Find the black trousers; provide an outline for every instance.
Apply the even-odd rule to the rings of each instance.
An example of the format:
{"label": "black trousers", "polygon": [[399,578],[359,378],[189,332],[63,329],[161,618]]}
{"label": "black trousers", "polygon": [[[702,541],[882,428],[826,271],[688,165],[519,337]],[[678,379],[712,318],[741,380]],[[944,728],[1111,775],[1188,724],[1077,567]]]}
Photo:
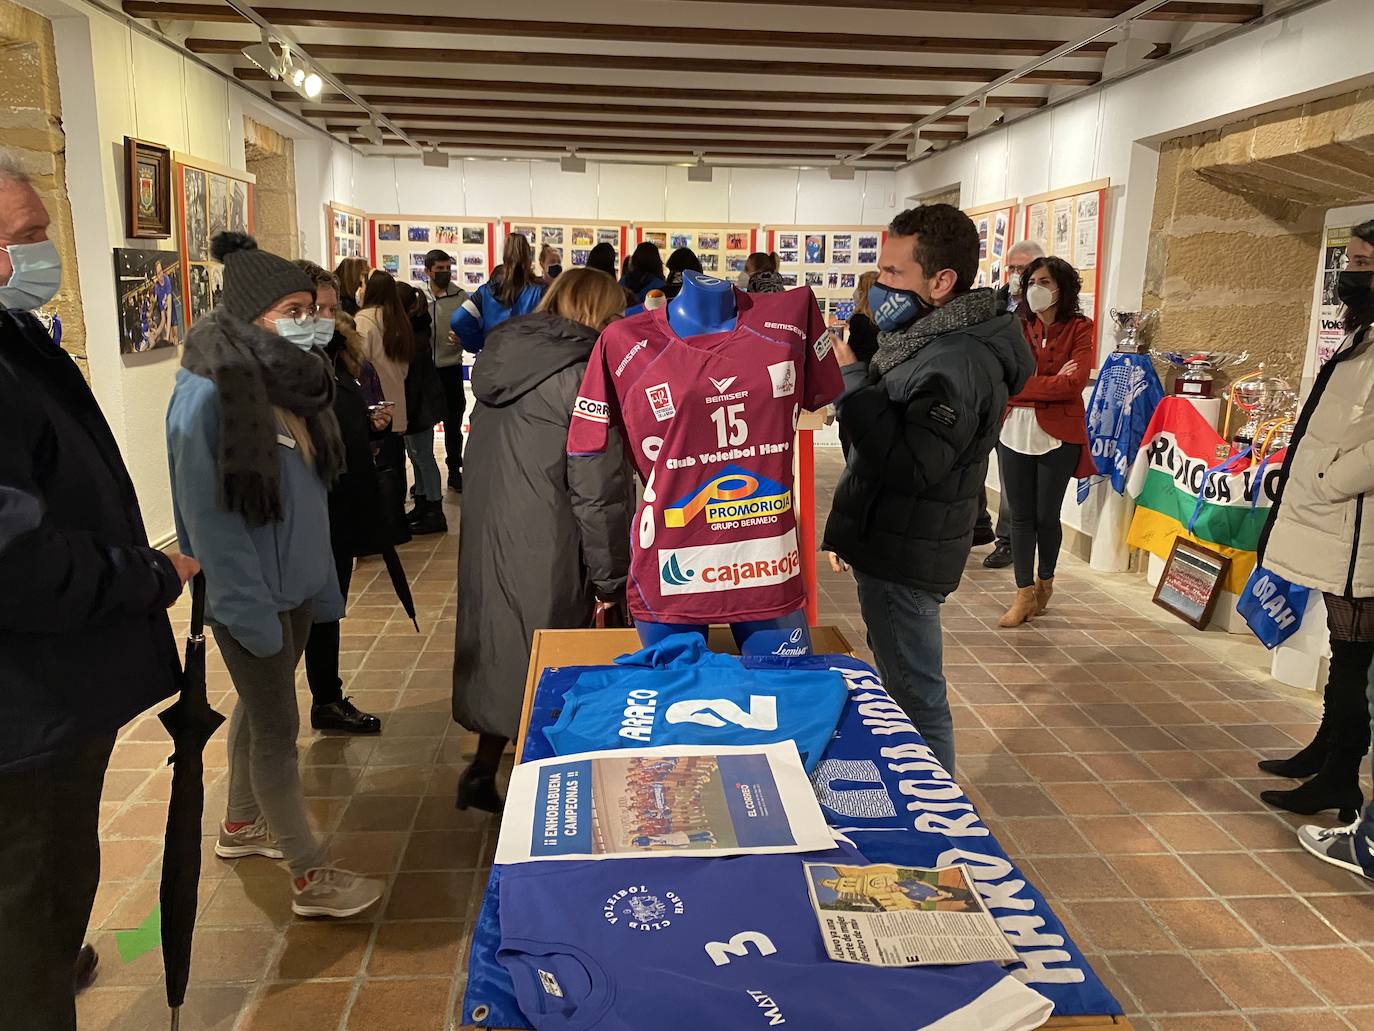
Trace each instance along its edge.
{"label": "black trousers", "polygon": [[463,420],[466,409],[466,399],[463,387],[463,365],[440,367],[437,371],[444,392],[445,410],[443,419],[446,453],[446,464],[450,482],[462,469]]}
{"label": "black trousers", "polygon": [[1081,445],[1064,443],[1044,455],[1027,455],[1016,452],[999,443],[998,457],[1005,497],[1011,510],[1011,537],[1015,578],[1018,588],[1034,586],[1038,562],[1038,575],[1042,580],[1054,577],[1062,541],[1061,507],[1067,487],[1078,462]]}
{"label": "black trousers", "polygon": [[0,900],[0,1024],[25,1031],[75,1031],[74,968],[84,939],[100,877],[99,802],[115,738],[111,733],[72,748],[39,769],[0,774]]}
{"label": "black trousers", "polygon": [[1004,479],[1000,484],[999,505],[995,528],[988,509],[986,487],[980,491],[980,512],[975,527],[975,535],[980,536],[988,532],[992,532],[998,545],[1010,545],[1011,525],[1011,515]]}
{"label": "black trousers", "polygon": [[[326,705],[343,700],[342,683],[339,672],[340,634],[340,620],[326,623],[316,623],[311,627],[304,654],[307,679],[314,705]],[[336,551],[334,555],[341,595],[347,601],[354,561],[352,556],[343,555]]]}

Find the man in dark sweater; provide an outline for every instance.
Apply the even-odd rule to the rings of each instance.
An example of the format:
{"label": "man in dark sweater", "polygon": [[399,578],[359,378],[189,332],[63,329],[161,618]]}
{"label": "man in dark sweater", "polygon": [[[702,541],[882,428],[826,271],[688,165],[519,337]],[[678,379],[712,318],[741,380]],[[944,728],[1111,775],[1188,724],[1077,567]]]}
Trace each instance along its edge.
{"label": "man in dark sweater", "polygon": [[973,221],[951,205],[927,205],[901,212],[890,224],[870,300],[879,334],[879,350],[867,367],[845,345],[834,345],[845,379],[845,391],[837,403],[840,426],[852,441],[849,459],[838,485],[822,543],[836,572],[853,568],[869,641],[886,688],[907,713],[948,771],[954,772],[954,737],[942,664],[940,605],[958,585],[971,547],[989,455],[997,440],[1007,399],[1020,390],[1034,370],[1034,360],[1015,317],[1004,312],[992,289],[970,289],[977,273],[979,240]]}
{"label": "man in dark sweater", "polygon": [[167,610],[199,567],[189,557],[164,555],[148,545],[134,490],[108,425],[72,359],[57,346],[30,310],[50,302],[61,280],[61,259],[46,234],[49,218],[35,191],[0,151],[0,441],[0,712],[0,948],[0,1010],[4,1026],[34,1031],[75,1031],[74,987],[93,973],[94,953],[82,945],[99,879],[99,801],[118,728],[178,689],[180,670]]}

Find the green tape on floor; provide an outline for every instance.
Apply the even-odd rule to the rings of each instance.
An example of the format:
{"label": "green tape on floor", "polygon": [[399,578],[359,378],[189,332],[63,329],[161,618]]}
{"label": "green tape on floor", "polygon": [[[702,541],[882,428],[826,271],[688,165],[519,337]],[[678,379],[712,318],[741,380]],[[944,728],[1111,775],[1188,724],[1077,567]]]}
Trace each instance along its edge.
{"label": "green tape on floor", "polygon": [[144,955],[161,947],[161,915],[160,906],[155,906],[139,927],[135,929],[116,932],[116,944],[122,962],[127,966]]}

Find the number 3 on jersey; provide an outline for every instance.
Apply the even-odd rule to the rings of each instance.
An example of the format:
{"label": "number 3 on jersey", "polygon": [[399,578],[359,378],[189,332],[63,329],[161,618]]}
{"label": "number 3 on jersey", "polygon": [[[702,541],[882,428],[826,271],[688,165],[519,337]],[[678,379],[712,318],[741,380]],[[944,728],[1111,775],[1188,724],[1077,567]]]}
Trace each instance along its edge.
{"label": "number 3 on jersey", "polygon": [[711,412],[710,417],[715,425],[719,447],[743,445],[748,438],[748,427],[743,417],[745,406],[742,402],[717,408]]}

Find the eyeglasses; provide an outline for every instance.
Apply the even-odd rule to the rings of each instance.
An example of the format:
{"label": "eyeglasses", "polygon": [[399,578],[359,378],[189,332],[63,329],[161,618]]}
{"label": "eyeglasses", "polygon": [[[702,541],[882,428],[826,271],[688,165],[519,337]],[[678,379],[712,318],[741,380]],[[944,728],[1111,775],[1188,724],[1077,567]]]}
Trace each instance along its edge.
{"label": "eyeglasses", "polygon": [[299,326],[304,325],[309,322],[316,320],[318,312],[318,307],[314,305],[304,306],[293,304],[278,311],[276,317],[289,319]]}

